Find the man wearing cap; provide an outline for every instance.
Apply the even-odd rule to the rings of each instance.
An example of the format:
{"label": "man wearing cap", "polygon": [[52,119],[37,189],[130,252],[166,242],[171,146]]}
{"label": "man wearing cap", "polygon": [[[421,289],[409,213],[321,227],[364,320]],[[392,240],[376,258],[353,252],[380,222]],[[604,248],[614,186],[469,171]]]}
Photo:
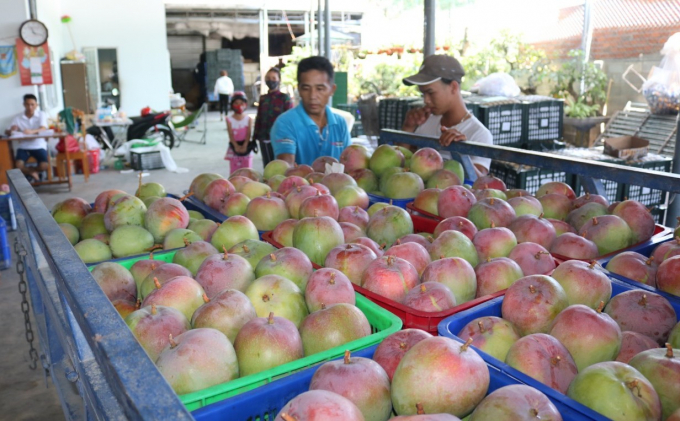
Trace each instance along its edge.
{"label": "man wearing cap", "polygon": [[[449,55],[431,55],[426,57],[418,73],[402,80],[406,86],[416,85],[423,95],[425,106],[422,108],[410,110],[406,115],[402,130],[419,134],[439,137],[440,146],[447,146],[454,142],[466,140],[479,143],[492,144],[492,136],[488,129],[473,115],[468,111],[461,95],[460,83],[465,72],[459,61]],[[491,159],[479,157],[470,157],[478,176],[488,173]]]}

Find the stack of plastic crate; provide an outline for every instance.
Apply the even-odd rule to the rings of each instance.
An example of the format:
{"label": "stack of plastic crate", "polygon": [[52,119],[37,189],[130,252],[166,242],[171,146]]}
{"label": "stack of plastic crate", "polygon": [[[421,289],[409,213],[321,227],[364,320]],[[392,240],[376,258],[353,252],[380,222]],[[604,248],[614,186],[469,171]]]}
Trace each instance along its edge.
{"label": "stack of plastic crate", "polygon": [[400,130],[404,121],[407,112],[411,103],[420,99],[416,97],[404,97],[402,98],[384,98],[380,100],[378,107],[378,113],[379,129],[389,129]]}

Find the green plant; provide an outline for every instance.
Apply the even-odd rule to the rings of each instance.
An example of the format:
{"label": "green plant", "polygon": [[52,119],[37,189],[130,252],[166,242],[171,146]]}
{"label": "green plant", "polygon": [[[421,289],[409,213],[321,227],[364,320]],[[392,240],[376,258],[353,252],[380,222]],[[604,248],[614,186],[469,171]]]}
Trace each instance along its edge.
{"label": "green plant", "polygon": [[[558,68],[553,74],[556,83],[551,92],[553,96],[565,99],[565,113],[568,117],[581,118],[596,116],[600,111],[602,106],[606,100],[606,94],[608,78],[605,72],[593,62],[583,62],[583,50],[571,50],[568,54],[569,59]],[[584,89],[581,91],[581,79],[584,83]]]}
{"label": "green plant", "polygon": [[580,97],[576,100],[572,99],[574,98],[570,96],[565,99],[565,107],[564,112],[568,117],[577,118],[584,118],[593,117],[597,115],[601,107],[597,104],[589,105],[583,102],[584,97]]}
{"label": "green plant", "polygon": [[551,63],[543,50],[538,49],[531,45],[524,43],[521,35],[504,30],[485,47],[472,54],[468,54],[467,39],[463,39],[460,45],[453,48],[463,54],[459,58],[466,71],[466,77],[462,84],[464,89],[468,89],[478,80],[492,73],[503,72],[510,74],[516,81],[523,93],[528,94],[535,94],[538,87],[551,73]]}

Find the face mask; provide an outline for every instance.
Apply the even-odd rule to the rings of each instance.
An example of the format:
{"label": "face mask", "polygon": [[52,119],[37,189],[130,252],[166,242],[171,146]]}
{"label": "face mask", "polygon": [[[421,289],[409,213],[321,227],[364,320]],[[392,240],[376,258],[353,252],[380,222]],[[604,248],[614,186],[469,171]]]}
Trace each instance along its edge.
{"label": "face mask", "polygon": [[278,88],[279,86],[279,81],[267,80],[265,82],[267,86],[270,90],[274,90]]}
{"label": "face mask", "polygon": [[246,105],[235,105],[233,106],[232,107],[233,111],[238,114],[242,114],[246,109]]}

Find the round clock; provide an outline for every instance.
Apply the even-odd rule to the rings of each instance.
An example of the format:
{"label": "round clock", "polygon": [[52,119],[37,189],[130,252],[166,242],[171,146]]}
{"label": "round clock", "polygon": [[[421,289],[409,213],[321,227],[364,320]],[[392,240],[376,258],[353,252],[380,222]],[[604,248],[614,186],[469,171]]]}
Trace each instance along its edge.
{"label": "round clock", "polygon": [[21,26],[19,31],[21,39],[28,45],[36,47],[41,45],[45,43],[48,37],[48,30],[46,26],[41,22],[37,20],[26,20]]}

